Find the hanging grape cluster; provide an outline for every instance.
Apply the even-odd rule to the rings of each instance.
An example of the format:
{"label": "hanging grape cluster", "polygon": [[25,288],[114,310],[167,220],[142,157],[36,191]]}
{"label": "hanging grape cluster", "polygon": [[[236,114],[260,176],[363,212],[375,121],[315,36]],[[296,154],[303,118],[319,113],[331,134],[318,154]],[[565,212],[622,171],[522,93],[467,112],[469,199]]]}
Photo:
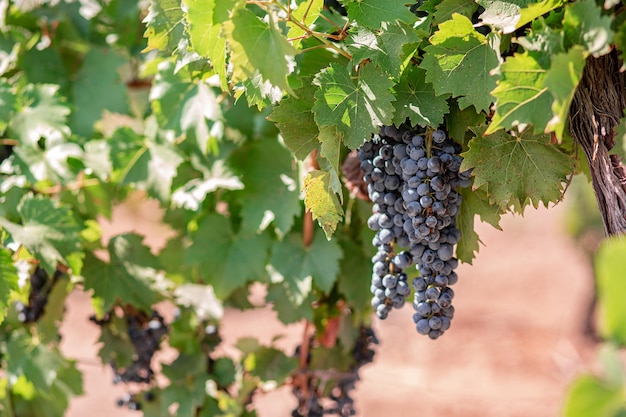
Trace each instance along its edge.
{"label": "hanging grape cluster", "polygon": [[46,307],[48,303],[48,299],[53,287],[63,275],[63,272],[56,270],[52,277],[49,277],[48,273],[38,265],[30,277],[30,290],[27,305],[19,301],[16,304],[16,310],[18,313],[18,320],[23,323],[32,323],[38,321],[45,312]]}
{"label": "hanging grape cluster", "polygon": [[[372,214],[367,223],[370,229],[377,231],[372,243],[378,251],[372,259],[373,267],[371,287],[372,304],[379,319],[385,319],[393,308],[399,309],[404,306],[406,298],[411,292],[411,284],[414,290],[413,306],[416,312],[413,317],[417,332],[435,339],[442,335],[450,326],[454,311],[452,304],[454,292],[450,286],[457,282],[458,276],[454,271],[459,263],[454,256],[454,246],[460,240],[460,232],[456,227],[455,219],[459,212],[461,201],[457,188],[470,186],[470,172],[460,172],[462,159],[459,155],[461,147],[447,136],[443,130],[400,128],[385,125],[376,136],[362,145],[358,152],[369,196],[373,203]],[[412,279],[410,285],[407,269],[413,265],[419,269],[419,276]]]}

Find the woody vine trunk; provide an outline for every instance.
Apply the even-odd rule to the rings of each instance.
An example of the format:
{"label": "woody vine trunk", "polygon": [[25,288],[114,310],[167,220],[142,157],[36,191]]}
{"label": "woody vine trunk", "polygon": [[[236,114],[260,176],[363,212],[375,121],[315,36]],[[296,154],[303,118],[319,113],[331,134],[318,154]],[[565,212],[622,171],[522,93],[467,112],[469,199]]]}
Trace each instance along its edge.
{"label": "woody vine trunk", "polygon": [[588,162],[594,191],[607,235],[616,235],[626,232],[626,171],[619,156],[608,154],[615,145],[615,127],[620,123],[626,103],[625,76],[620,70],[620,62],[617,52],[613,52],[600,58],[588,57],[581,81],[574,96],[569,115],[570,134],[583,151]]}

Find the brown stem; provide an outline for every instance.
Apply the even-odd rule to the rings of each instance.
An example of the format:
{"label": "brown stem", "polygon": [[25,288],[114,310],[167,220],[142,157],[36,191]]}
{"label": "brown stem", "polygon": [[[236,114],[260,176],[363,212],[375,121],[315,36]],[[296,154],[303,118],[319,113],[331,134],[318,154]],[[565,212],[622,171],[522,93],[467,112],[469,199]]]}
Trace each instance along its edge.
{"label": "brown stem", "polygon": [[609,155],[609,151],[615,144],[615,128],[621,120],[626,103],[626,85],[624,73],[619,72],[620,63],[616,50],[609,54],[598,58],[588,57],[581,81],[574,96],[569,115],[569,132],[584,152],[590,169],[592,184],[607,236],[626,233],[626,184],[624,167],[616,155]]}

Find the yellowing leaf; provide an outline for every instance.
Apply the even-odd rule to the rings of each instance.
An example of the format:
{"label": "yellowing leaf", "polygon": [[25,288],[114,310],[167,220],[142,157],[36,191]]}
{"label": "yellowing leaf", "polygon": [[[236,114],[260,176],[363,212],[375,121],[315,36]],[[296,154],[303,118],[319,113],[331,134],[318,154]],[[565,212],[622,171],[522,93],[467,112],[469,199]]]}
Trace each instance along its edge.
{"label": "yellowing leaf", "polygon": [[315,170],[310,172],[305,179],[304,183],[305,203],[306,209],[311,211],[314,220],[317,220],[325,232],[328,239],[335,232],[337,224],[343,219],[343,210],[338,197],[333,190],[331,176],[331,172]]}

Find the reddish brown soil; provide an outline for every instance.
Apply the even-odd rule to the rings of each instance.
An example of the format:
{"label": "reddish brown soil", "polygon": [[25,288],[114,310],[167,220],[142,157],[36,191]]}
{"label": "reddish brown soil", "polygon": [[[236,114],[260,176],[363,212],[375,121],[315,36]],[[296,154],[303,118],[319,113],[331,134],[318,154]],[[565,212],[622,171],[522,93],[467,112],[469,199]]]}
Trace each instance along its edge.
{"label": "reddish brown soil", "polygon": [[[553,417],[559,415],[567,386],[575,375],[593,365],[595,346],[582,335],[585,311],[591,295],[592,282],[591,269],[584,255],[563,232],[564,206],[547,210],[529,210],[524,217],[507,216],[503,221],[503,233],[481,223],[476,227],[485,245],[473,265],[460,265],[458,272],[461,280],[455,286],[456,315],[451,329],[440,340],[432,341],[415,333],[411,321],[412,309],[408,306],[403,311],[393,313],[386,322],[375,321],[375,328],[381,341],[374,363],[365,367],[355,395],[360,416],[373,417],[400,416],[441,417]],[[86,394],[72,402],[67,417],[139,416],[138,413],[121,410],[115,406],[116,399],[125,392],[124,387],[111,385],[112,374],[95,359],[97,330],[86,318],[90,310],[88,297],[83,294],[73,294],[68,305],[68,317],[63,327],[63,348],[66,354],[77,359],[84,374]],[[234,352],[233,342],[241,336],[254,336],[267,344],[275,334],[286,334],[279,344],[292,350],[301,337],[302,326],[281,327],[272,311],[268,309],[249,313],[227,310],[222,328],[226,341],[224,350]],[[127,209],[119,210],[107,231],[107,236],[131,229],[149,234],[147,242],[162,244],[165,230],[154,230],[150,223],[159,216],[153,208],[134,213]],[[289,417],[295,401],[287,388],[256,398],[260,417]]]}

